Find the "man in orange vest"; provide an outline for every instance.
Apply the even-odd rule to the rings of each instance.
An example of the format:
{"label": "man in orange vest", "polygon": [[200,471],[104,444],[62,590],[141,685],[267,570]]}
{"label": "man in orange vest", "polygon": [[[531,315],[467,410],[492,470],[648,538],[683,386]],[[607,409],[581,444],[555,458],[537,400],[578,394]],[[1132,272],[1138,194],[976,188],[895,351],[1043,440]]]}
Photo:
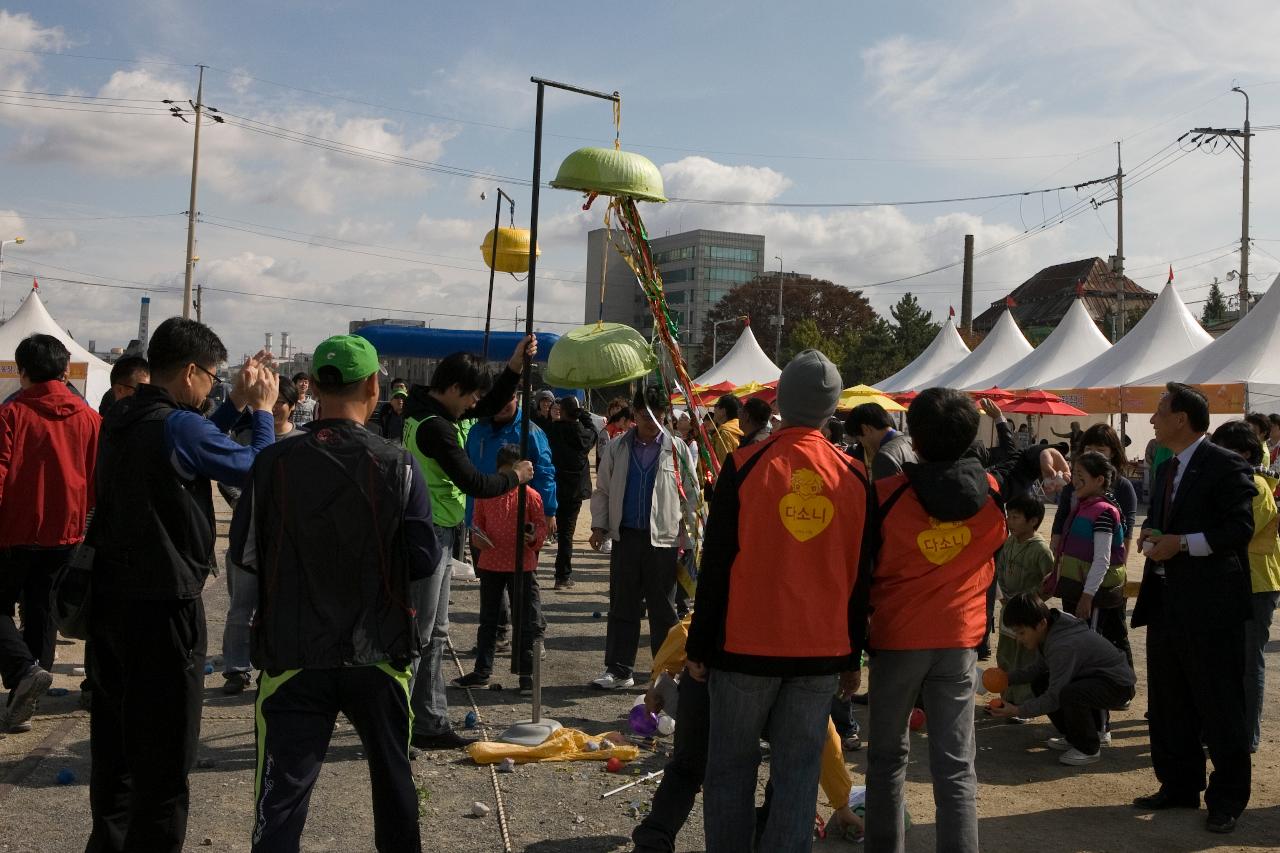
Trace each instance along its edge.
{"label": "man in orange vest", "polygon": [[917,696],[923,695],[930,738],[930,770],[934,781],[938,850],[978,853],[974,728],[973,715],[977,648],[987,632],[986,594],[994,573],[994,555],[1007,536],[997,477],[990,475],[969,449],[977,434],[979,415],[971,399],[959,391],[932,387],[920,393],[908,410],[907,421],[918,463],[904,462],[902,474],[876,481],[880,546],[870,582],[870,623],[869,746],[866,808],[868,853],[903,852],[903,788],[910,744],[908,722]]}
{"label": "man in orange vest", "polygon": [[709,679],[710,727],[703,811],[709,853],[733,853],[752,849],[755,830],[755,797],[761,733],[767,730],[774,795],[758,849],[779,853],[811,849],[815,797],[832,696],[838,691],[851,695],[859,685],[860,623],[854,603],[869,501],[869,486],[863,466],[834,447],[818,430],[835,411],[842,384],[835,366],[816,350],[805,350],[787,364],[777,391],[783,424],[767,439],[730,455],[718,480],[706,529],[695,610],[687,646],[687,672],[698,681]]}

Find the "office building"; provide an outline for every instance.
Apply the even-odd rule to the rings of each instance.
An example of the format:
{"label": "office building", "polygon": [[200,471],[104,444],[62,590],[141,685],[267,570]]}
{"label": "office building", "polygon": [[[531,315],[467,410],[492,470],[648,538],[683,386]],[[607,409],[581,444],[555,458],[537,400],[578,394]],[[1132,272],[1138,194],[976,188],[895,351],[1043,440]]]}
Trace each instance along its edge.
{"label": "office building", "polygon": [[[761,275],[764,270],[765,236],[699,229],[651,239],[654,260],[662,276],[670,310],[679,327],[679,343],[691,360],[701,345],[703,323],[710,309],[732,289]],[[587,280],[584,320],[590,324],[598,319],[630,325],[649,335],[653,327],[652,316],[632,272],[617,251],[607,245],[605,228],[588,233]],[[601,292],[602,279],[604,286],[602,313]]]}

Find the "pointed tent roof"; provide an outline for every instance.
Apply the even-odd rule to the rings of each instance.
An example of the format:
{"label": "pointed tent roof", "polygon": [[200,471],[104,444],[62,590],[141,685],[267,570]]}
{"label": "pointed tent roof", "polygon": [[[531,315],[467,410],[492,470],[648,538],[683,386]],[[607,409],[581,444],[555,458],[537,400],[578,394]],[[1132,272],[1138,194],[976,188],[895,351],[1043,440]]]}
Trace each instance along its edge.
{"label": "pointed tent roof", "polygon": [[85,391],[85,398],[96,411],[98,401],[110,387],[110,365],[91,353],[72,338],[49,313],[39,295],[38,289],[34,287],[18,309],[0,329],[0,359],[12,361],[18,344],[32,334],[46,334],[58,338],[69,350],[72,362],[88,364],[88,374]]}
{"label": "pointed tent roof", "polygon": [[970,354],[970,350],[958,333],[953,317],[949,317],[928,347],[909,364],[893,375],[876,384],[878,388],[894,393],[918,390],[929,385],[931,379],[954,367]]}
{"label": "pointed tent roof", "polygon": [[994,377],[1033,352],[1033,348],[1022,333],[1010,312],[1006,309],[985,339],[967,357],[950,369],[930,379],[926,385],[940,387],[981,389],[991,386]]}
{"label": "pointed tent roof", "polygon": [[1131,382],[1134,386],[1154,386],[1176,381],[1198,384],[1212,384],[1247,383],[1250,393],[1275,398],[1280,397],[1280,275],[1270,288],[1248,314],[1224,335],[1183,360],[1154,371]]}
{"label": "pointed tent roof", "polygon": [[1004,388],[1015,389],[1040,388],[1045,381],[1090,362],[1100,354],[1110,349],[1111,344],[1096,326],[1082,299],[1076,298],[1052,333],[1028,356],[992,378],[991,384]]}
{"label": "pointed tent roof", "polygon": [[1138,323],[1111,348],[1086,364],[1043,383],[1043,387],[1055,389],[1112,388],[1132,384],[1133,380],[1175,363],[1201,350],[1213,341],[1213,337],[1204,330],[1179,296],[1173,284],[1168,283],[1154,304]]}
{"label": "pointed tent roof", "polygon": [[696,385],[711,385],[726,381],[732,382],[735,387],[745,385],[751,382],[768,383],[780,378],[781,371],[760,347],[752,331],[751,325],[746,325],[734,345],[723,358],[702,375],[693,380]]}

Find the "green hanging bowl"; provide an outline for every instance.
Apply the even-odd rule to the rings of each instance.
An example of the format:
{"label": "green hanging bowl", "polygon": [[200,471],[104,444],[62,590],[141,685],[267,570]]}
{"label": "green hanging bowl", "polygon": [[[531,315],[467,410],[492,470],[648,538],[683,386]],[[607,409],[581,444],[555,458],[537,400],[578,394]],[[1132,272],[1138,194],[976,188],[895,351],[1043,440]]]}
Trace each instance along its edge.
{"label": "green hanging bowl", "polygon": [[632,327],[617,323],[601,323],[579,327],[562,336],[552,347],[543,376],[546,382],[555,387],[585,389],[615,386],[643,377],[656,368],[657,358],[648,342]]}
{"label": "green hanging bowl", "polygon": [[586,147],[571,153],[562,163],[555,178],[551,183],[552,187],[655,202],[666,202],[661,173],[652,162],[639,154],[602,147]]}

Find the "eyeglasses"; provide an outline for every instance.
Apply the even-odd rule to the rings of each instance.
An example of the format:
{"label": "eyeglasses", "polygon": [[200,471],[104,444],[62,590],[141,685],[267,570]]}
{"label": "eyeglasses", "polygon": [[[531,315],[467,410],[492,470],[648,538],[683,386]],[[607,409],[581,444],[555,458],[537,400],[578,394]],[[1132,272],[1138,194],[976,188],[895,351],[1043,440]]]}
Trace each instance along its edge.
{"label": "eyeglasses", "polygon": [[191,364],[211,379],[215,388],[225,382],[214,373],[193,362]]}

